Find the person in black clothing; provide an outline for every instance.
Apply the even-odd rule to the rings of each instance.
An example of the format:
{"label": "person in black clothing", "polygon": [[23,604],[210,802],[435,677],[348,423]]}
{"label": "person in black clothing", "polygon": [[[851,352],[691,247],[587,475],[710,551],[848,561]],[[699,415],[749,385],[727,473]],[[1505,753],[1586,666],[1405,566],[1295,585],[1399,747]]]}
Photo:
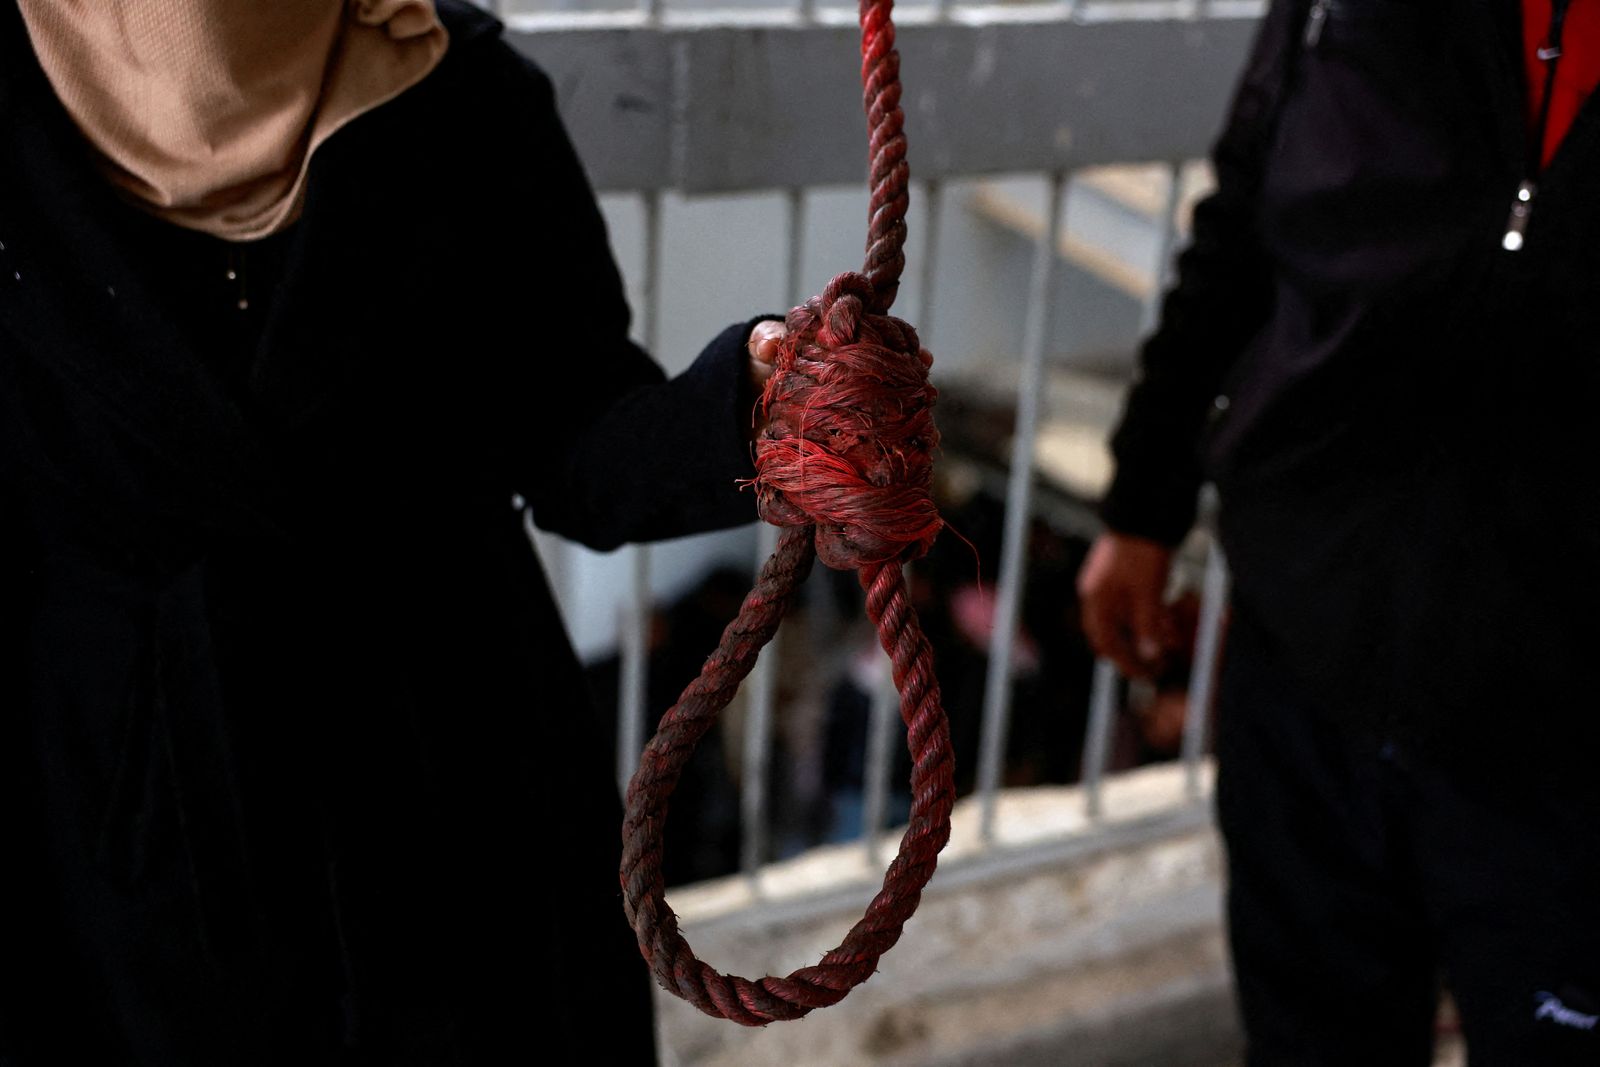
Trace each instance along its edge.
{"label": "person in black clothing", "polygon": [[1195,209],[1193,236],[1113,441],[1118,473],[1102,507],[1107,528],[1079,576],[1087,632],[1129,674],[1154,671],[1169,640],[1161,602],[1173,547],[1192,525],[1198,486],[1210,478],[1221,493],[1220,533],[1234,573],[1234,605],[1219,700],[1218,817],[1228,850],[1230,939],[1252,1064],[1427,1064],[1441,972],[1458,1005],[1473,1065],[1600,1064],[1600,716],[1591,684],[1600,638],[1600,468],[1594,439],[1600,392],[1600,97],[1592,96],[1560,130],[1538,96],[1592,89],[1600,31],[1594,0],[1562,0],[1523,12],[1511,0],[1273,0],[1214,154],[1218,189]]}
{"label": "person in black clothing", "polygon": [[[618,1064],[655,1062],[648,979],[619,903],[620,801],[577,663],[512,499],[520,493],[544,526],[598,548],[752,521],[749,436],[762,353],[747,352],[753,323],[733,325],[672,381],[628,339],[629,315],[596,203],[557,116],[549,80],[501,39],[499,22],[461,2],[412,0],[208,6],[202,1],[103,5],[0,4],[0,1063],[7,1067]],[[130,125],[147,120],[217,163],[277,128],[288,165],[241,186],[194,193],[216,170],[171,166],[175,150]],[[314,18],[319,40],[225,33],[228,18],[284,23]],[[293,110],[309,101],[345,109],[311,140]],[[325,64],[355,61],[358,34],[372,59],[351,83]],[[151,94],[100,92],[119,62],[127,84],[157,83]],[[86,49],[81,35],[110,19],[109,46]],[[190,80],[182,60],[195,54],[216,68]],[[209,122],[207,108],[270,112]],[[295,44],[311,53],[305,69],[287,66]]]}

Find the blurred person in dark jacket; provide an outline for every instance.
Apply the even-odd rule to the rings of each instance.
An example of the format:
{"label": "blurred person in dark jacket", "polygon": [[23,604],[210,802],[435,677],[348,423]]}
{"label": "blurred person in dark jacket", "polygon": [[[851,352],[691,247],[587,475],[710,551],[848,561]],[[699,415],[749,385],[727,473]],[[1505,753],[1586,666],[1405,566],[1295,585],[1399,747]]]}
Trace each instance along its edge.
{"label": "blurred person in dark jacket", "polygon": [[1192,237],[1113,442],[1118,472],[1102,508],[1107,527],[1080,575],[1087,632],[1130,675],[1154,672],[1172,637],[1162,601],[1173,548],[1191,526],[1202,479],[1220,489],[1220,530],[1236,581],[1220,698],[1218,815],[1228,849],[1230,938],[1252,1064],[1428,1064],[1440,972],[1458,1002],[1473,1065],[1600,1064],[1600,718],[1589,681],[1600,629],[1593,607],[1600,582],[1600,98],[1600,1],[1579,0],[1273,0],[1214,155],[1218,189],[1196,208]]}
{"label": "blurred person in dark jacket", "polygon": [[620,802],[575,658],[512,499],[520,493],[543,526],[598,548],[748,522],[751,406],[763,369],[749,323],[731,327],[673,381],[628,340],[629,314],[593,195],[559,121],[548,80],[501,39],[495,19],[450,0],[301,0],[24,1],[0,11],[0,1064],[198,1067],[654,1062],[648,979],[621,913],[618,877]]}

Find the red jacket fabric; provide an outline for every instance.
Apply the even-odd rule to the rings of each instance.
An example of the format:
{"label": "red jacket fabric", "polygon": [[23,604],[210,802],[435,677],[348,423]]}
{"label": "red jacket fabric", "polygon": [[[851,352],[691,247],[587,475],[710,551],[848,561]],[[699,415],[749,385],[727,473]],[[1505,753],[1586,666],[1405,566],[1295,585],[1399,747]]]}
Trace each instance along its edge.
{"label": "red jacket fabric", "polygon": [[[1543,163],[1548,164],[1588,95],[1600,84],[1600,0],[1572,0],[1566,15],[1562,44],[1563,52],[1557,70],[1542,155]],[[1531,130],[1536,128],[1546,82],[1546,64],[1538,56],[1539,49],[1545,45],[1551,21],[1552,0],[1522,0],[1524,62],[1527,85],[1527,111]]]}

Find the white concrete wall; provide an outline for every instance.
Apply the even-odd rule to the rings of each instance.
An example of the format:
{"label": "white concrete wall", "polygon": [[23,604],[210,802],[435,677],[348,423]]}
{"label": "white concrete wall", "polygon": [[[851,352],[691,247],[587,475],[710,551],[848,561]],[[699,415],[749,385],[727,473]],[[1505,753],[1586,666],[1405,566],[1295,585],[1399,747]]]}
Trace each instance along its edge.
{"label": "white concrete wall", "polygon": [[[1113,1067],[1118,1064],[1223,1067],[1237,1054],[1238,1042],[1229,996],[1222,934],[1220,851],[1205,809],[1172,806],[1182,795],[1178,768],[1158,767],[1118,777],[1107,784],[1107,824],[1091,826],[1083,818],[1081,793],[1071,788],[1022,789],[1002,796],[999,826],[1001,852],[984,854],[976,844],[975,811],[967,804],[958,811],[954,836],[919,910],[874,977],[839,1004],[798,1020],[754,1030],[706,1017],[672,996],[659,997],[666,1067],[958,1067],[1025,1067]],[[720,969],[753,976],[787,972],[820,958],[859,916],[882,871],[868,870],[859,847],[814,852],[765,874],[759,904],[742,878],[688,889],[670,896],[696,953]]]}

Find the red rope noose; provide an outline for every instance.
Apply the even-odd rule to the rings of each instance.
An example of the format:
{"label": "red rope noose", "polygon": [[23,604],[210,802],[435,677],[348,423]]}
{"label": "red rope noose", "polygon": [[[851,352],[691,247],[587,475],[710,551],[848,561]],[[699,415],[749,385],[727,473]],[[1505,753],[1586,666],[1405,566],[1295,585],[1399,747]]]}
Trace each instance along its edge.
{"label": "red rope noose", "polygon": [[[757,496],[764,519],[787,528],[741,608],[697,678],[663,718],[628,788],[621,873],[625,910],[659,984],[709,1014],[752,1026],[801,1017],[815,1008],[835,1003],[871,975],[916,908],[948,836],[954,796],[952,749],[928,643],[907,597],[900,563],[926,553],[943,525],[930,499],[932,452],[939,440],[930,412],[936,395],[928,380],[929,357],[909,324],[888,315],[904,264],[908,178],[891,0],[860,0],[864,97],[870,134],[870,218],[865,271],[840,274],[818,296],[788,313],[788,330],[761,402],[770,422],[757,446]],[[913,761],[910,824],[876,897],[840,945],[812,967],[756,981],[720,973],[694,956],[665,900],[661,861],[668,800],[693,749],[751,670],[761,648],[772,638],[817,555],[832,567],[857,569],[868,613],[891,660]]]}

